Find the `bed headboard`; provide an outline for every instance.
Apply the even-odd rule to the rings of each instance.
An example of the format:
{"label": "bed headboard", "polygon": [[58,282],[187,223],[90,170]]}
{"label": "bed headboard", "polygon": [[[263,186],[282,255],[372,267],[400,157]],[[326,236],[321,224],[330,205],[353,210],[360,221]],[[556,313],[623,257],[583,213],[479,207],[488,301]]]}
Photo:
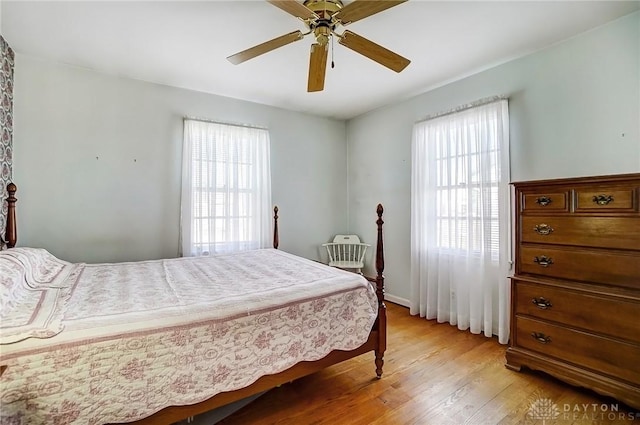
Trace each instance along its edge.
{"label": "bed headboard", "polygon": [[17,241],[17,228],[15,206],[17,199],[15,196],[17,189],[16,185],[10,182],[7,186],[7,190],[9,194],[7,201],[8,207],[5,236],[3,237],[7,240],[5,242],[8,248],[12,248],[16,245]]}
{"label": "bed headboard", "polygon": [[[9,183],[7,186],[7,190],[9,194],[7,200],[8,208],[5,237],[6,241],[5,242],[8,248],[14,248],[17,242],[17,224],[15,206],[17,199],[15,196],[17,190],[17,186],[13,183]],[[278,209],[277,205],[274,209],[274,224],[273,247],[277,249],[279,244],[278,227]],[[2,248],[1,243],[0,248]]]}

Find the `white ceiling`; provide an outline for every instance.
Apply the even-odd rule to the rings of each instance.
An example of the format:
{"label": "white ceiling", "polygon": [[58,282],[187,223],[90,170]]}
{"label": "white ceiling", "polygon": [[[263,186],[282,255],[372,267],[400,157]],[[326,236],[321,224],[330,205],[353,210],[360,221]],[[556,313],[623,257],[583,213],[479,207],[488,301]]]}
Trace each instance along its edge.
{"label": "white ceiling", "polygon": [[264,104],[341,119],[347,119],[543,48],[640,9],[640,1],[435,1],[413,0],[349,25],[349,29],[412,60],[407,69],[397,74],[336,43],[334,52],[335,68],[327,70],[325,91],[316,93],[306,93],[306,84],[311,36],[239,65],[231,65],[225,57],[272,38],[298,29],[305,30],[303,22],[264,1],[69,1],[13,1],[3,0],[1,4],[2,34],[16,52],[132,78],[252,101]]}

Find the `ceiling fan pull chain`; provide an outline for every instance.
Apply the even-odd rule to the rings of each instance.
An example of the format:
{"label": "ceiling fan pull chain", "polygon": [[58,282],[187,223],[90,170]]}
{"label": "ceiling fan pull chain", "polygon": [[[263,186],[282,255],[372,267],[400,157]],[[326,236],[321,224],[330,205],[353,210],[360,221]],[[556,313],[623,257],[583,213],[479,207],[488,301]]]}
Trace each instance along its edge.
{"label": "ceiling fan pull chain", "polygon": [[335,68],[334,59],[334,37],[332,34],[331,39],[331,67],[332,69]]}

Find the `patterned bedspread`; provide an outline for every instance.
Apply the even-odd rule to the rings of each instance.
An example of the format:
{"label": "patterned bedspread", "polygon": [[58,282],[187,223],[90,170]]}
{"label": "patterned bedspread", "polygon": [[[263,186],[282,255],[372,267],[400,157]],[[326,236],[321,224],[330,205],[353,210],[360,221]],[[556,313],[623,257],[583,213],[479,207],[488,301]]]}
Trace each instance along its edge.
{"label": "patterned bedspread", "polygon": [[326,356],[331,350],[354,350],[366,341],[377,314],[377,298],[369,283],[361,276],[329,267],[276,250],[269,249],[208,257],[187,258],[116,264],[62,264],[70,270],[56,274],[55,284],[46,290],[55,300],[48,314],[62,317],[57,330],[0,346],[0,364],[9,366],[0,379],[1,422],[24,424],[97,424],[141,419],[167,406],[198,403],[218,393],[245,387],[264,375],[280,372],[301,361],[313,361]]}

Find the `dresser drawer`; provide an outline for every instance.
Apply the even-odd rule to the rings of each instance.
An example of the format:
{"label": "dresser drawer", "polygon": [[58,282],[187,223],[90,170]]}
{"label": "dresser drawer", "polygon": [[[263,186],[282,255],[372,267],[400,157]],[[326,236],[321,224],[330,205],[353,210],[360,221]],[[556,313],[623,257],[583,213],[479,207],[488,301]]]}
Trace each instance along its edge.
{"label": "dresser drawer", "polygon": [[568,245],[636,250],[640,251],[640,217],[595,217],[555,216],[551,215],[539,216],[523,216],[521,218],[521,241],[525,242]]}
{"label": "dresser drawer", "polygon": [[626,343],[611,339],[533,319],[516,316],[516,345],[523,348],[533,351],[590,369],[599,373],[604,373],[627,381],[636,384],[640,384],[640,345]]}
{"label": "dresser drawer", "polygon": [[544,192],[529,194],[526,193],[522,195],[522,210],[529,212],[553,211],[560,212],[569,210],[569,194],[568,190],[563,192]]}
{"label": "dresser drawer", "polygon": [[638,210],[637,187],[605,186],[599,186],[595,187],[576,188],[574,192],[575,204],[575,212],[600,212],[604,211],[621,212],[625,211],[634,212]]}
{"label": "dresser drawer", "polygon": [[588,282],[601,283],[631,288],[640,289],[640,253],[620,251],[600,251],[568,247],[562,247],[546,245],[520,245],[517,269],[519,273],[523,273]]}
{"label": "dresser drawer", "polygon": [[640,343],[640,326],[637,321],[640,316],[640,298],[636,301],[614,296],[603,296],[582,291],[571,290],[547,285],[524,282],[514,278],[514,288],[513,292],[515,313],[521,315],[525,315],[569,325],[573,327],[608,335]]}

